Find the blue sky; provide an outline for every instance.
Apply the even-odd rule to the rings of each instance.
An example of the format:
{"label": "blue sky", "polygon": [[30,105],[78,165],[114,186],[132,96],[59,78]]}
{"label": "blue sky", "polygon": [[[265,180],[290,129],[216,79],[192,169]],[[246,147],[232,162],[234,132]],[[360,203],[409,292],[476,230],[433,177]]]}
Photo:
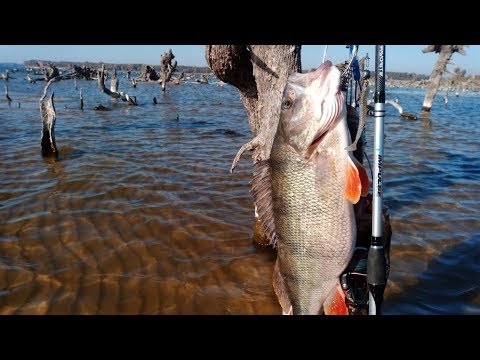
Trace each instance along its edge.
{"label": "blue sky", "polygon": [[[160,54],[171,48],[177,59],[179,65],[187,65],[206,66],[203,45],[0,45],[0,63],[5,62],[23,63],[24,60],[34,59],[78,61],[88,61],[95,62],[102,61],[110,63],[132,63],[159,64]],[[423,74],[430,74],[437,57],[434,53],[424,54],[420,51],[425,45],[387,45],[386,54],[386,63],[387,71],[413,72]],[[467,75],[480,74],[480,45],[473,45],[467,48],[467,55],[454,54],[451,61],[455,64],[450,68],[457,66],[467,70]],[[324,45],[303,45],[302,50],[302,69],[308,69],[319,66],[323,57]],[[342,62],[348,58],[348,49],[343,45],[329,45],[327,58],[336,63]],[[367,51],[371,58],[370,69],[374,70],[374,45],[359,45],[359,55],[364,56]]]}

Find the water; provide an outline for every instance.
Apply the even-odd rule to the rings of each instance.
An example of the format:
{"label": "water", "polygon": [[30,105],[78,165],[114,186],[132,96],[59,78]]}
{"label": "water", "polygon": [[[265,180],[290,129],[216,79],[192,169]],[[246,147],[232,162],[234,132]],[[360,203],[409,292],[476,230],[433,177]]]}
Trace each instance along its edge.
{"label": "water", "polygon": [[[56,139],[60,154],[58,162],[40,156],[41,121],[38,104],[45,83],[28,84],[23,73],[15,73],[9,84],[9,93],[13,101],[10,108],[4,96],[0,97],[0,314],[280,314],[281,310],[271,286],[275,251],[255,245],[251,240],[254,215],[249,186],[252,167],[247,153],[233,174],[229,173],[231,163],[239,147],[251,139],[247,116],[236,89],[230,86],[203,85],[190,83],[169,87],[165,95],[157,84],[139,84],[134,90],[126,79],[121,79],[119,89],[137,97],[138,108],[115,102],[99,91],[95,81],[77,80],[78,89],[83,88],[85,108],[79,109],[79,96],[72,79],[52,84],[57,112]],[[474,92],[451,98],[446,109],[438,95],[429,119],[404,120],[387,104],[384,178],[385,182],[384,202],[388,205],[393,229],[390,276],[385,295],[384,314],[480,314],[480,187],[478,180],[480,131],[474,122],[480,110],[480,96]],[[423,89],[388,89],[387,98],[397,98],[406,112],[416,112],[421,107]],[[109,107],[110,111],[100,112],[92,109],[99,104]],[[367,139],[372,137],[372,118],[368,118]],[[370,155],[373,138],[366,146]],[[151,102],[155,95],[159,104]]]}

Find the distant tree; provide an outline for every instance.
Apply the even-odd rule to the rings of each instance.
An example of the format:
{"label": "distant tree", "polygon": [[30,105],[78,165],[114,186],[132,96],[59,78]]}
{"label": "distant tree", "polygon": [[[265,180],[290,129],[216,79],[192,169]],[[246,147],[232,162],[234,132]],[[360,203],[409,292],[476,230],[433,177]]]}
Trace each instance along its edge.
{"label": "distant tree", "polygon": [[446,71],[446,67],[450,62],[453,53],[457,52],[463,55],[467,54],[464,49],[465,45],[429,45],[421,51],[424,53],[434,52],[440,54],[429,79],[429,83],[423,104],[422,111],[430,111],[433,101],[438,90],[443,73]]}
{"label": "distant tree", "polygon": [[466,70],[459,67],[456,67],[453,71],[453,76],[452,85],[458,87],[456,88],[460,87],[461,83],[462,83],[466,80],[465,76],[466,74]]}

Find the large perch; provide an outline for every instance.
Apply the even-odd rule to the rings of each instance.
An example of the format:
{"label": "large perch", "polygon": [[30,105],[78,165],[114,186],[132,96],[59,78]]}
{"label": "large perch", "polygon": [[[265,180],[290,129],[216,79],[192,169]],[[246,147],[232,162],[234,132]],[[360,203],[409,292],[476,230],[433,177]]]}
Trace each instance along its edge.
{"label": "large perch", "polygon": [[137,105],[136,98],[128,95],[128,94],[121,92],[117,92],[118,84],[118,80],[116,77],[116,73],[114,70],[114,74],[112,77],[111,89],[110,90],[105,87],[105,70],[103,64],[101,69],[98,73],[98,84],[100,91],[106,94],[115,99],[120,99],[129,103],[129,105]]}

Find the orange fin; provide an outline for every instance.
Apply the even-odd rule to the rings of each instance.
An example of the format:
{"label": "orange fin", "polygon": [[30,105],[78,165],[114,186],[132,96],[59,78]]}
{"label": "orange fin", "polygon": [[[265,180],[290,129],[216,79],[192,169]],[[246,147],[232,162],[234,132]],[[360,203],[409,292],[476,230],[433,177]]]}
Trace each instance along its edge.
{"label": "orange fin", "polygon": [[362,187],[361,181],[358,170],[354,163],[348,154],[348,160],[347,164],[346,177],[345,191],[344,195],[346,199],[350,201],[351,203],[355,204],[359,201],[361,193]]}
{"label": "orange fin", "polygon": [[326,315],[349,315],[348,309],[345,300],[345,296],[343,290],[338,282],[335,287],[329,295],[324,304],[324,311]]}
{"label": "orange fin", "polygon": [[359,174],[361,185],[361,196],[364,197],[368,195],[370,183],[367,172],[363,166],[355,157],[351,157],[354,163],[357,168]]}

